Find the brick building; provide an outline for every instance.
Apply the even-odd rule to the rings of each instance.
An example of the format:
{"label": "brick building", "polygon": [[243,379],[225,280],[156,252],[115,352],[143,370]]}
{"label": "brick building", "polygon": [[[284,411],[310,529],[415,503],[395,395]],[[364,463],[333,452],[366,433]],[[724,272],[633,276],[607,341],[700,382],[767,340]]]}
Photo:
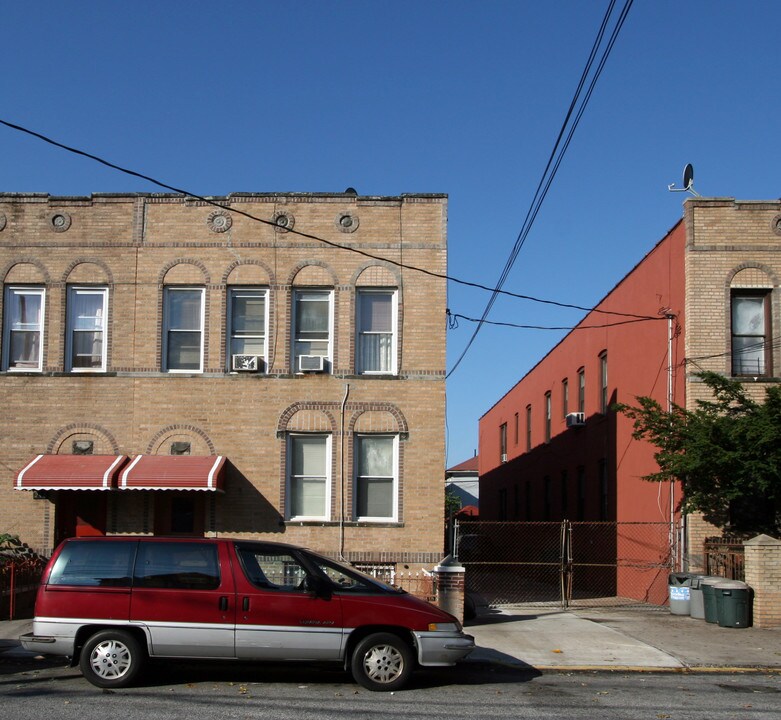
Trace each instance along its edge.
{"label": "brick building", "polygon": [[446,195],[359,196],[350,190],[342,194],[234,194],[207,202],[179,195],[99,194],[88,197],[54,197],[43,194],[0,194],[0,271],[3,279],[2,392],[2,529],[45,551],[68,535],[170,533],[268,538],[301,544],[355,562],[416,567],[434,564],[442,555],[445,385],[445,281],[410,269],[418,266],[439,274],[446,271]]}
{"label": "brick building", "polygon": [[[479,420],[481,520],[550,520],[642,522],[679,522],[680,487],[677,483],[657,484],[640,479],[656,468],[651,445],[632,439],[632,421],[609,410],[614,402],[634,403],[635,396],[649,395],[665,406],[669,399],[690,409],[706,390],[693,373],[710,370],[741,378],[762,398],[767,383],[777,382],[781,368],[781,347],[772,339],[781,336],[781,202],[741,202],[728,198],[692,198],[684,202],[684,216],[626,277],[560,342]],[[644,598],[665,598],[666,576],[649,572],[646,581],[638,582],[637,571],[618,572],[616,592],[631,596],[633,588],[644,587]],[[690,515],[682,559],[690,568],[700,568],[703,537],[721,532]],[[622,547],[622,537],[616,539],[616,554],[631,557],[636,550]],[[659,547],[659,561],[664,561],[668,548]]]}

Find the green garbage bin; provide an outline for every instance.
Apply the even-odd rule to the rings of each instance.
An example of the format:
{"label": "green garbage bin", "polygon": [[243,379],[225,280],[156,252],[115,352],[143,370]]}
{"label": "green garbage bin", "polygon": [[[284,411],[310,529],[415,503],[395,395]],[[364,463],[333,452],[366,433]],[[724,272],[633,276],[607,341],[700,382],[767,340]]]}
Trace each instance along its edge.
{"label": "green garbage bin", "polygon": [[751,590],[747,584],[739,581],[723,581],[713,586],[717,609],[717,619],[720,627],[731,628],[743,628],[748,627],[750,622]]}
{"label": "green garbage bin", "polygon": [[693,579],[695,575],[691,573],[681,572],[669,573],[668,579],[669,599],[670,613],[678,615],[690,615],[690,591]]}
{"label": "green garbage bin", "polygon": [[706,622],[713,623],[718,623],[716,599],[714,591],[714,586],[722,582],[726,582],[724,578],[716,577],[705,577],[700,582],[700,588],[703,594],[703,602],[704,618]]}

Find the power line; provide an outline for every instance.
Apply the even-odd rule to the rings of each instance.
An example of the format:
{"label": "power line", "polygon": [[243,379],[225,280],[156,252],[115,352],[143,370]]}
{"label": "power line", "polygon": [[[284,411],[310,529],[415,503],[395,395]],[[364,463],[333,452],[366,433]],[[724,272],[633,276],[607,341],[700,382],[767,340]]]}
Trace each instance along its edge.
{"label": "power line", "polygon": [[451,313],[448,309],[447,313],[450,323],[455,322],[457,327],[457,321],[461,319],[469,322],[486,324],[496,326],[520,329],[542,330],[565,331],[585,330],[594,329],[601,329],[642,322],[666,320],[664,317],[642,317],[609,323],[589,325],[563,326],[545,326],[521,324],[508,322],[484,320],[473,318],[457,313]]}
{"label": "power line", "polygon": [[[355,247],[336,243],[315,235],[293,228],[285,228],[287,233],[322,243],[335,249],[345,250],[368,258],[385,262],[401,268],[421,273],[433,277],[469,287],[528,301],[565,308],[611,315],[645,319],[650,316],[591,308],[583,306],[544,299],[494,288],[474,282],[466,281],[450,275],[415,266],[368,252]],[[157,186],[179,194],[191,197],[199,201],[263,224],[276,227],[276,223],[254,215],[238,208],[228,207],[223,203],[174,186],[139,172],[121,166],[91,153],[67,145],[23,126],[0,119],[0,124],[17,131],[27,134],[66,151],[89,159],[125,174],[139,178]]]}
{"label": "power line", "polygon": [[[456,370],[469,350],[486,320],[506,280],[529,233],[581,118],[625,20],[634,0],[626,1],[612,32],[582,103],[568,132],[567,137],[550,172],[551,164],[584,86],[585,80],[591,69],[598,49],[602,42],[606,28],[615,5],[615,0],[611,0],[604,16],[576,90],[545,169],[543,173],[521,229],[495,288],[478,324],[464,349],[446,376],[447,378]],[[544,183],[544,190],[540,190]]]}

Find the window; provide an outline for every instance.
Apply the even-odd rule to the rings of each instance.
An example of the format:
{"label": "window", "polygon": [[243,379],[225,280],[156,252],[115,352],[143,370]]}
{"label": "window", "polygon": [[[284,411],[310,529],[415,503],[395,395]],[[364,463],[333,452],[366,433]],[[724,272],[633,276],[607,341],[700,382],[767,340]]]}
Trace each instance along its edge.
{"label": "window", "polygon": [[203,368],[204,304],[204,288],[192,288],[167,287],[165,291],[164,302],[164,369],[173,372],[202,372]]}
{"label": "window", "polygon": [[599,519],[602,521],[608,520],[608,478],[607,463],[605,459],[601,459],[598,464],[599,486]]}
{"label": "window", "polygon": [[228,309],[228,363],[229,369],[233,369],[232,360],[233,355],[247,355],[258,356],[261,362],[258,366],[258,370],[265,369],[266,359],[267,293],[267,289],[257,288],[231,288],[229,292]]}
{"label": "window", "polygon": [[569,394],[568,379],[564,378],[562,381],[562,417],[566,417],[569,411]]}
{"label": "window", "polygon": [[42,359],[45,295],[44,287],[7,287],[5,291],[5,318],[3,342],[4,352],[3,367],[10,371],[42,371]]}
{"label": "window", "polygon": [[578,406],[577,411],[585,414],[585,369],[581,367],[578,371]]}
{"label": "window", "polygon": [[72,446],[72,454],[77,455],[92,455],[94,448],[94,442],[90,440],[80,440],[78,441],[73,441]]}
{"label": "window", "polygon": [[732,371],[733,376],[765,376],[771,374],[770,361],[770,345],[769,330],[770,326],[769,293],[753,293],[742,291],[738,293],[733,293],[731,301]]}
{"label": "window", "polygon": [[550,442],[551,438],[551,392],[549,391],[545,393],[545,442]]}
{"label": "window", "polygon": [[161,588],[187,590],[214,590],[220,586],[220,566],[218,558],[218,548],[215,544],[174,542],[140,542],[138,546],[138,553],[135,564],[134,586],[145,588]]}
{"label": "window", "polygon": [[65,546],[56,561],[49,578],[49,584],[56,585],[118,587],[130,587],[133,562],[137,545],[135,541],[100,542],[80,541],[70,541]]}
{"label": "window", "polygon": [[561,475],[560,494],[562,518],[564,519],[568,519],[568,515],[569,509],[568,505],[569,501],[568,482],[568,474],[566,470],[562,470]]}
{"label": "window", "polygon": [[170,446],[170,455],[176,455],[180,456],[185,455],[191,455],[191,443],[187,441],[173,441]]}
{"label": "window", "polygon": [[330,435],[293,435],[289,437],[288,452],[288,466],[289,470],[287,500],[287,518],[292,518],[329,520],[330,476],[330,454],[331,440]]}
{"label": "window", "polygon": [[606,414],[608,410],[608,375],[607,354],[606,350],[599,355],[600,377],[600,395],[599,399],[600,405],[600,411],[602,414]]}
{"label": "window", "polygon": [[543,516],[543,520],[547,521],[551,519],[551,506],[552,502],[551,499],[552,493],[551,478],[548,476],[544,476],[544,493]]}
{"label": "window", "polygon": [[507,462],[507,425],[508,424],[504,423],[500,425],[499,441],[500,439],[500,462]]}
{"label": "window", "polygon": [[586,492],[585,469],[583,466],[579,466],[577,469],[576,487],[577,497],[576,520],[583,520],[585,516],[586,502]]}
{"label": "window", "polygon": [[517,446],[519,441],[519,413],[516,412],[514,415],[514,445]]}
{"label": "window", "polygon": [[106,371],[106,325],[108,294],[108,288],[76,287],[69,287],[67,299],[68,306],[67,335],[67,370],[74,372]]}
{"label": "window", "polygon": [[526,447],[527,451],[531,450],[532,446],[532,406],[527,404],[526,411]]}
{"label": "window", "polygon": [[364,435],[356,438],[356,448],[355,517],[360,520],[374,520],[395,521],[397,517],[397,436]]}
{"label": "window", "polygon": [[397,318],[397,293],[393,290],[360,290],[357,296],[357,372],[362,373],[395,374],[397,370],[396,358]]}
{"label": "window", "polygon": [[294,371],[300,371],[300,357],[305,356],[316,356],[331,360],[332,294],[331,290],[299,290],[294,293],[294,345],[293,349]]}

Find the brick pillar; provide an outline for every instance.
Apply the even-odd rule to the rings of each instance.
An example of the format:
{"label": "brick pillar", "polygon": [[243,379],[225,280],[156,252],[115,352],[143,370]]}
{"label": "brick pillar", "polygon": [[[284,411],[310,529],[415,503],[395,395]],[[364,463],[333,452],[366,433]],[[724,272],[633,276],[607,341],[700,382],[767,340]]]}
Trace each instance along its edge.
{"label": "brick pillar", "polygon": [[754,626],[766,628],[781,627],[781,540],[762,534],[744,543],[745,555],[745,582],[754,589],[753,620]]}
{"label": "brick pillar", "polygon": [[464,619],[465,569],[457,560],[448,555],[440,564],[433,569],[436,580],[437,604],[441,609],[456,617],[462,623]]}

